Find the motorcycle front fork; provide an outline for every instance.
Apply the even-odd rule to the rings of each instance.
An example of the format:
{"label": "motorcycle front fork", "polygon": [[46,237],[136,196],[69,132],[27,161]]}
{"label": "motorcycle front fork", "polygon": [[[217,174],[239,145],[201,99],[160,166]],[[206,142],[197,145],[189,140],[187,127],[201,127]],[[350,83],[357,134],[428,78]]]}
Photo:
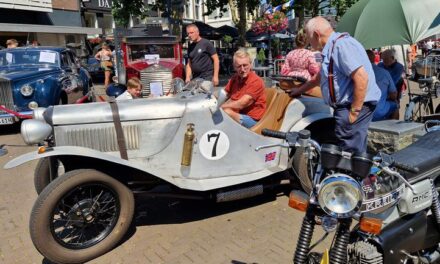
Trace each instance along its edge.
{"label": "motorcycle front fork", "polygon": [[[315,225],[316,225],[315,216],[314,212],[316,209],[314,205],[309,205],[301,227],[296,249],[295,252],[293,262],[295,264],[307,264],[310,252],[310,247]],[[330,250],[330,263],[335,264],[346,264],[348,256],[347,255],[347,247],[349,243],[350,231],[350,227],[352,220],[351,218],[347,219],[340,219],[336,232],[332,246]]]}

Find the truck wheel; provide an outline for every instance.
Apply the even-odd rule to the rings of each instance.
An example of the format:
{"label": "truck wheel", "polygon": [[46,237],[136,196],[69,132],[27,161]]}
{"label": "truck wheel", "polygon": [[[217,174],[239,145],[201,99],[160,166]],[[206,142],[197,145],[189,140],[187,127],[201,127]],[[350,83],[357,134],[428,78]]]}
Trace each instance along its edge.
{"label": "truck wheel", "polygon": [[32,210],[30,220],[30,230],[31,238],[37,250],[50,261],[58,263],[83,263],[93,259],[107,252],[117,245],[128,229],[132,220],[134,211],[134,198],[132,193],[125,185],[113,178],[103,173],[94,170],[82,169],[68,172],[52,181],[42,192],[37,199]]}
{"label": "truck wheel", "polygon": [[[43,158],[38,161],[34,174],[34,186],[37,193],[38,194],[40,194],[47,185],[51,182],[50,171],[50,165],[49,158]],[[58,167],[56,175],[53,176],[53,179],[57,178],[60,175],[64,173],[64,171],[59,169],[62,168],[62,163],[57,158],[56,162],[58,163],[54,166]]]}

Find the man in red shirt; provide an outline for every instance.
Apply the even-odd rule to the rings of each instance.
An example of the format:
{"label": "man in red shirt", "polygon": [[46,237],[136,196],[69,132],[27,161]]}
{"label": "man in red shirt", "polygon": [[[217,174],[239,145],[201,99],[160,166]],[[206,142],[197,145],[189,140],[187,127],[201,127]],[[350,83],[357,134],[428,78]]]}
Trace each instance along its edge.
{"label": "man in red shirt", "polygon": [[252,63],[249,55],[245,50],[241,49],[233,55],[233,63],[236,73],[229,81],[225,88],[225,90],[229,98],[222,106],[223,110],[236,121],[247,128],[254,126],[262,117],[264,115],[266,108],[266,98],[264,81],[254,72],[253,72],[251,67]]}

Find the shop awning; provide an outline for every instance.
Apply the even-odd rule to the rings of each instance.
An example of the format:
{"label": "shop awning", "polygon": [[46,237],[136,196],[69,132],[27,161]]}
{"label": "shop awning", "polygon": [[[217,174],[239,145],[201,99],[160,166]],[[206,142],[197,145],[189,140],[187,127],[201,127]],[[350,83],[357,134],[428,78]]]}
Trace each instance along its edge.
{"label": "shop awning", "polygon": [[98,34],[102,34],[102,29],[100,28],[75,27],[63,26],[41,25],[22,24],[0,23],[0,32],[30,32],[43,33],[78,34],[85,34],[89,35]]}

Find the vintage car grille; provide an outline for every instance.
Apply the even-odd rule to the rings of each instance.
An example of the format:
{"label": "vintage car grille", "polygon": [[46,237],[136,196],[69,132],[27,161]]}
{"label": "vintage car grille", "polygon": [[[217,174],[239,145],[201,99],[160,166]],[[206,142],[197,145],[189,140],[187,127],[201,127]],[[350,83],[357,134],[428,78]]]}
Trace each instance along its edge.
{"label": "vintage car grille", "polygon": [[[83,127],[77,126],[57,127],[55,132],[56,138],[56,144],[59,146],[78,146],[90,148],[104,152],[110,152],[119,151],[115,129],[113,124],[108,126],[96,125],[91,127],[89,126]],[[139,127],[136,125],[123,125],[123,131],[126,141],[127,150],[132,150],[139,149]]]}
{"label": "vintage car grille", "polygon": [[[11,82],[8,80],[1,78],[0,79],[0,105],[4,105],[5,107],[9,109],[14,110],[14,105],[12,91]],[[6,113],[5,112],[0,110],[0,114]]]}
{"label": "vintage car grille", "polygon": [[161,83],[163,88],[163,94],[165,95],[169,92],[172,87],[173,78],[171,70],[168,69],[164,67],[158,65],[154,65],[140,72],[141,81],[143,86],[142,95],[142,97],[146,97],[150,95],[150,83],[155,82]]}

